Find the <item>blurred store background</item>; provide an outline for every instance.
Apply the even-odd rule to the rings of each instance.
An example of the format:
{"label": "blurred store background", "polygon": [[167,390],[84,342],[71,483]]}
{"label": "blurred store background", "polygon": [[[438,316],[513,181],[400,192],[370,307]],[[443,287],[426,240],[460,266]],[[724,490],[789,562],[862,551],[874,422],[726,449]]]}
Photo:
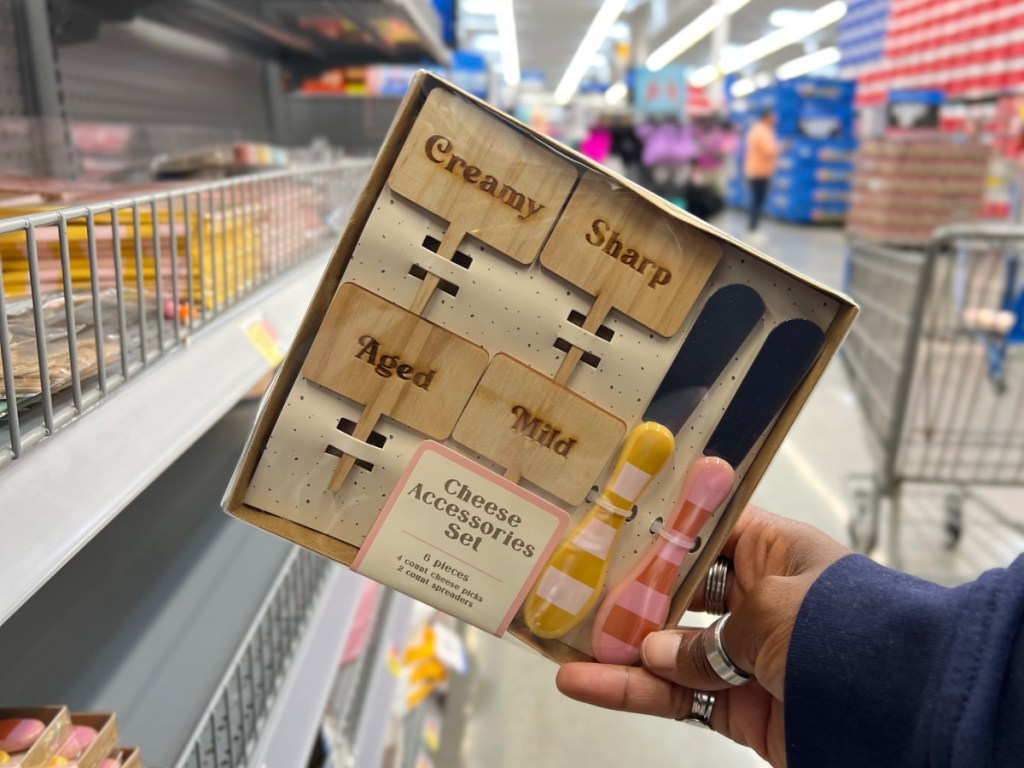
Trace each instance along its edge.
{"label": "blurred store background", "polygon": [[[884,562],[951,585],[1008,562],[1024,546],[1024,269],[1024,0],[4,0],[0,0],[0,559],[5,573],[0,600],[0,706],[65,703],[76,709],[117,712],[123,740],[140,745],[146,764],[174,766],[377,766],[762,765],[756,757],[712,735],[667,722],[588,709],[556,694],[553,666],[510,642],[495,640],[220,513],[219,503],[267,382],[278,364],[415,71],[424,67],[807,275],[850,293],[863,308],[859,321],[754,498],[760,505],[809,522]],[[764,180],[764,221],[751,233],[750,132],[767,113],[779,154]]]}

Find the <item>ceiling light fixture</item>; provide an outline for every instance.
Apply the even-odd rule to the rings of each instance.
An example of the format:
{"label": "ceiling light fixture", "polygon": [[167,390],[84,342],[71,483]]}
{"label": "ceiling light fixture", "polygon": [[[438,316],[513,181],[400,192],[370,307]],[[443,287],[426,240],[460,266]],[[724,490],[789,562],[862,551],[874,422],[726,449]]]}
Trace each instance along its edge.
{"label": "ceiling light fixture", "polygon": [[840,20],[847,14],[847,4],[841,0],[833,0],[802,19],[768,34],[736,51],[733,55],[724,58],[719,64],[719,68],[723,74],[731,74],[783,48],[800,41]]}
{"label": "ceiling light fixture", "polygon": [[743,78],[735,81],[730,88],[731,97],[739,99],[750,95],[756,91],[758,87],[752,78]]}
{"label": "ceiling light fixture", "polygon": [[781,80],[789,80],[837,63],[841,60],[841,51],[836,47],[828,47],[791,60],[779,66],[776,71],[777,77]]}
{"label": "ceiling light fixture", "polygon": [[610,105],[616,105],[621,102],[628,94],[628,87],[624,81],[618,81],[610,86],[604,93],[605,101]]}
{"label": "ceiling light fixture", "polygon": [[771,12],[769,16],[769,23],[775,27],[784,27],[798,21],[803,21],[811,11],[801,9],[785,8],[780,8]]}
{"label": "ceiling light fixture", "polygon": [[645,63],[646,68],[652,71],[658,71],[712,33],[724,20],[729,15],[733,14],[745,6],[751,0],[722,0],[708,8],[649,55]]}
{"label": "ceiling light fixture", "polygon": [[584,75],[592,63],[592,59],[605,40],[623,10],[627,0],[604,0],[587,31],[554,92],[554,101],[561,105],[567,104],[575,93]]}
{"label": "ceiling light fixture", "polygon": [[513,0],[499,0],[495,11],[496,23],[500,44],[503,80],[510,86],[517,86],[520,81],[520,65],[517,35],[513,5]]}
{"label": "ceiling light fixture", "polygon": [[690,85],[697,88],[703,88],[709,85],[719,78],[721,74],[717,65],[713,64],[708,64],[693,71],[688,80]]}

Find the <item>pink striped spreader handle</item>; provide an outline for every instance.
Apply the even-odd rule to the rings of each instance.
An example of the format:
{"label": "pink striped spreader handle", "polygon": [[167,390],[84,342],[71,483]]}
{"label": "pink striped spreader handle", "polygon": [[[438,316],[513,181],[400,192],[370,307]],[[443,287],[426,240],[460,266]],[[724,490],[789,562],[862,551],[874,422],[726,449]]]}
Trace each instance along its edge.
{"label": "pink striped spreader handle", "polygon": [[659,536],[632,571],[612,589],[602,603],[595,617],[592,636],[593,654],[600,662],[630,665],[640,660],[642,641],[648,634],[663,628],[669,612],[672,594],[680,567],[704,524],[731,492],[735,473],[730,464],[721,458],[701,457],[694,462],[683,481],[679,507],[659,532]]}

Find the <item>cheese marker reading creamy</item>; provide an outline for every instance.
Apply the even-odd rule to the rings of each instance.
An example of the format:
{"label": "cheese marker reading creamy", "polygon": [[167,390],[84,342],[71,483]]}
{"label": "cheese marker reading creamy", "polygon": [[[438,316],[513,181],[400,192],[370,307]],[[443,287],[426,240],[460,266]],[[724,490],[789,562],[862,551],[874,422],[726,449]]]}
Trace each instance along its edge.
{"label": "cheese marker reading creamy", "polygon": [[528,595],[524,604],[524,618],[531,631],[540,638],[559,638],[578,625],[591,609],[599,596],[605,581],[608,567],[608,557],[623,523],[636,501],[673,454],[675,444],[673,434],[661,424],[645,422],[636,426],[628,435],[610,478],[586,516],[555,551]]}
{"label": "cheese marker reading creamy", "polygon": [[495,176],[485,173],[478,167],[468,162],[465,158],[455,154],[453,142],[443,135],[435,134],[427,139],[424,148],[425,154],[429,160],[441,166],[448,173],[460,175],[463,181],[490,195],[519,213],[518,218],[524,221],[544,209],[545,205],[527,196],[510,185],[499,181]]}

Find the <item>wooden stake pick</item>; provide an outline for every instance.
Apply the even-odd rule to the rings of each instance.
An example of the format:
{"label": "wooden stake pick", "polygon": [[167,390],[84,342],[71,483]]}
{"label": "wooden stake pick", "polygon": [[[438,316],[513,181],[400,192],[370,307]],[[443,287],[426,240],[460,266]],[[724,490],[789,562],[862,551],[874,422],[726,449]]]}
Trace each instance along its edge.
{"label": "wooden stake pick", "polygon": [[[417,315],[422,315],[429,301],[440,282],[440,277],[428,271],[420,287],[409,308],[410,312]],[[454,222],[450,222],[442,237],[436,255],[449,261],[453,259],[466,233],[458,230]]]}
{"label": "wooden stake pick", "polygon": [[[614,297],[612,291],[603,291],[595,297],[595,300],[582,326],[584,331],[594,334],[607,317],[613,306]],[[582,357],[584,350],[574,345],[569,350],[562,362],[554,378],[555,382],[564,385]]]}

